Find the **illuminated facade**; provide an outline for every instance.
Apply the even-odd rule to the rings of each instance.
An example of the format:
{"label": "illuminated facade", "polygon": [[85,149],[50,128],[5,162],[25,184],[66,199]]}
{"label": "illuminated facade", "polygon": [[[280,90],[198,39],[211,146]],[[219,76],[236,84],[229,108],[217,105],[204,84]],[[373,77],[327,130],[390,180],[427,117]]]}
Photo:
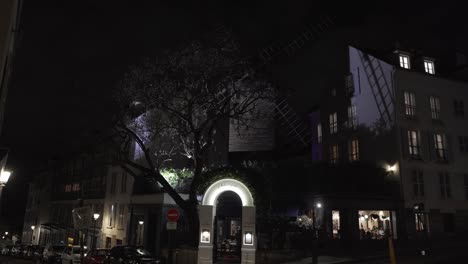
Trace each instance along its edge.
{"label": "illuminated facade", "polygon": [[[354,209],[361,239],[377,235],[369,233],[366,216],[374,222],[370,229],[392,226],[401,234],[412,237],[420,231],[425,231],[434,236],[467,231],[466,222],[468,211],[467,197],[468,173],[465,138],[468,133],[468,126],[464,124],[465,116],[464,102],[468,99],[468,83],[443,77],[438,73],[436,61],[428,57],[416,56],[408,52],[396,51],[387,57],[378,56],[349,45],[348,54],[348,72],[342,86],[322,98],[326,103],[321,104],[320,110],[311,115],[312,131],[320,129],[324,135],[313,135],[312,158],[316,161],[327,161],[331,164],[374,164],[388,171],[386,181],[398,183],[400,187],[389,198],[389,204],[368,204]],[[392,224],[380,223],[379,212],[383,212]],[[340,204],[335,202],[333,210],[338,212]],[[338,112],[337,120],[330,117]],[[399,205],[400,197],[404,202]]]}

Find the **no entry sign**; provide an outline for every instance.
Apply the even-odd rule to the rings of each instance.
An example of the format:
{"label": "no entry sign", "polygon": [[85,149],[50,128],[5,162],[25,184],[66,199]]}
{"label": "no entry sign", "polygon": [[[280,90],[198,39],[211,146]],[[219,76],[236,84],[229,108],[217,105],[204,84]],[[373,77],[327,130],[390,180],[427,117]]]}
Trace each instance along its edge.
{"label": "no entry sign", "polygon": [[177,209],[173,208],[172,208],[167,211],[166,217],[169,222],[177,222],[179,218],[179,213]]}

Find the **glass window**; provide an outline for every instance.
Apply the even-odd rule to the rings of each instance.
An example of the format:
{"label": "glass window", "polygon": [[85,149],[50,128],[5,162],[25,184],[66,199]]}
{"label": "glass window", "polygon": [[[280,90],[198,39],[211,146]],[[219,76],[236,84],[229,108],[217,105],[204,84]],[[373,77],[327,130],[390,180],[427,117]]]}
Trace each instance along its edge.
{"label": "glass window", "polygon": [[329,115],[330,130],[330,134],[334,134],[337,133],[337,129],[338,125],[337,120],[337,114],[336,112]]}
{"label": "glass window", "polygon": [[451,190],[450,185],[449,174],[446,172],[440,172],[439,174],[440,190],[440,194],[442,199],[447,199],[451,198]]}
{"label": "glass window", "polygon": [[114,204],[111,204],[109,207],[109,219],[108,226],[111,227],[114,225],[115,218],[114,214],[115,212],[115,208]]}
{"label": "glass window", "polygon": [[349,143],[349,160],[352,161],[358,161],[359,159],[359,142],[357,138],[353,138]]}
{"label": "glass window", "polygon": [[412,173],[413,191],[414,197],[424,197],[425,193],[424,192],[424,181],[423,172],[420,170],[413,170]]}
{"label": "glass window", "polygon": [[390,219],[390,211],[380,210],[363,210],[359,211],[358,210],[360,237],[361,240],[372,239],[385,239],[392,234],[392,230],[393,228]]}
{"label": "glass window", "polygon": [[464,118],[464,102],[460,100],[454,100],[454,113],[456,117]]}
{"label": "glass window", "polygon": [[330,163],[335,164],[337,163],[338,159],[338,145],[336,144],[334,144],[330,146]]}
{"label": "glass window", "polygon": [[120,204],[118,210],[117,227],[119,229],[123,229],[124,223],[125,206],[124,204]]}
{"label": "glass window", "polygon": [[429,60],[424,60],[424,66],[425,72],[431,74],[435,74],[434,63],[433,61]]}
{"label": "glass window", "polygon": [[447,155],[447,146],[446,139],[444,134],[434,134],[434,145],[436,153],[436,156],[438,160],[446,160],[447,158],[446,153]]}
{"label": "glass window", "polygon": [[411,92],[406,92],[405,90],[404,94],[405,112],[406,116],[411,116],[409,117],[415,116],[416,111],[415,94]]}
{"label": "glass window", "polygon": [[317,133],[318,139],[318,143],[321,143],[322,141],[322,126],[320,122],[317,126]]}
{"label": "glass window", "polygon": [[352,105],[348,107],[348,120],[349,128],[356,129],[357,129],[357,121],[356,106],[354,105]]}
{"label": "glass window", "polygon": [[415,214],[415,219],[416,231],[424,231],[425,227],[425,217],[424,213],[418,213],[420,212],[416,213]]}
{"label": "glass window", "polygon": [[420,139],[419,132],[414,130],[409,130],[408,133],[408,137],[409,153],[411,157],[415,158],[419,158],[420,152]]}
{"label": "glass window", "polygon": [[431,118],[434,120],[439,120],[440,118],[440,102],[439,97],[431,96],[430,95],[430,100],[431,114]]}
{"label": "glass window", "polygon": [[399,57],[400,67],[407,69],[410,69],[410,61],[409,56],[404,54],[400,54]]}
{"label": "glass window", "polygon": [[340,221],[340,212],[335,210],[333,210],[332,213],[332,231],[333,239],[339,239],[341,238]]}
{"label": "glass window", "polygon": [[458,138],[459,142],[459,146],[460,152],[467,153],[468,151],[468,136],[459,136]]}

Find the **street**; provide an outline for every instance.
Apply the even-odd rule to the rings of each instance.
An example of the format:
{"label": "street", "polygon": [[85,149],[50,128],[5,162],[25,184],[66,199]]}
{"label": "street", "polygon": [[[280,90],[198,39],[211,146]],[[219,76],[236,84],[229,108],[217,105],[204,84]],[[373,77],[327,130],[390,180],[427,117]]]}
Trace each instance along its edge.
{"label": "street", "polygon": [[32,264],[34,263],[33,260],[22,259],[20,258],[15,258],[7,256],[0,256],[0,264]]}

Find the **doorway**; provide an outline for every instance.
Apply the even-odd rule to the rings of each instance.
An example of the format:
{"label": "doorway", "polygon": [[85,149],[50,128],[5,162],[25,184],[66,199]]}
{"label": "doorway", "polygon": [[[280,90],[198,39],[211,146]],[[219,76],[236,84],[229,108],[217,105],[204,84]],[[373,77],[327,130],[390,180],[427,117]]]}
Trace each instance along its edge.
{"label": "doorway", "polygon": [[226,191],[220,195],[217,201],[216,212],[214,224],[214,246],[213,259],[214,263],[240,263],[241,255],[241,237],[242,231],[241,227],[242,223],[242,202],[239,196],[232,191]]}

